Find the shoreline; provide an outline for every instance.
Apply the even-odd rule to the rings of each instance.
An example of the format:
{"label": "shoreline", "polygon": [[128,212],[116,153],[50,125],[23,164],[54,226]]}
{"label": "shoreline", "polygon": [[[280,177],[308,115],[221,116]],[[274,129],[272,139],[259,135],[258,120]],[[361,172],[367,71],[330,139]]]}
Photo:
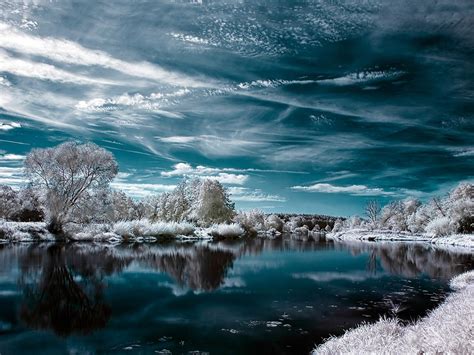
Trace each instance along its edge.
{"label": "shoreline", "polygon": [[316,232],[310,232],[303,234],[287,232],[283,233],[261,233],[251,236],[246,234],[242,226],[236,223],[230,224],[217,224],[206,228],[187,223],[163,222],[149,223],[141,221],[134,221],[109,225],[95,224],[83,226],[77,225],[68,231],[69,235],[65,240],[58,240],[54,235],[47,231],[45,222],[20,222],[0,221],[0,244],[15,243],[27,243],[64,241],[69,242],[85,242],[109,244],[136,243],[151,243],[174,240],[183,241],[222,240],[237,240],[247,238],[261,238],[265,239],[288,238],[302,241],[315,240],[326,240],[338,243],[412,243],[429,245],[443,249],[458,251],[474,254],[474,234],[455,234],[443,237],[434,237],[427,235],[402,232],[394,232],[386,230],[373,231],[358,229],[332,233]]}
{"label": "shoreline", "polygon": [[474,345],[472,338],[474,331],[474,309],[472,305],[474,301],[474,269],[455,277],[450,281],[450,286],[454,291],[445,301],[426,316],[413,323],[406,325],[401,324],[397,319],[382,318],[374,324],[364,323],[352,329],[346,331],[342,336],[329,338],[313,350],[312,355],[341,354],[422,354],[426,353],[431,354],[445,353],[468,354],[474,353]]}
{"label": "shoreline", "polygon": [[397,242],[420,243],[424,243],[435,246],[448,248],[449,247],[461,248],[469,250],[474,254],[474,234],[454,234],[447,236],[435,237],[425,234],[418,234],[403,232],[396,232],[384,230],[376,231],[378,230],[373,231],[358,229],[354,230],[351,230],[326,234],[326,239],[335,241],[356,242]]}

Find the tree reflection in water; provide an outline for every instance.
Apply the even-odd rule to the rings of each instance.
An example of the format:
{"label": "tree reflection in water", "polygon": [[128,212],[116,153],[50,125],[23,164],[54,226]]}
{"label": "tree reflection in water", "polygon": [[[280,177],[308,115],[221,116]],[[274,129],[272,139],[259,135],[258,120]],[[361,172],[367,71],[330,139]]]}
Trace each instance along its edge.
{"label": "tree reflection in water", "polygon": [[339,242],[334,244],[337,249],[349,250],[354,256],[363,253],[368,253],[368,260],[367,264],[369,271],[374,272],[377,265],[378,259],[383,270],[391,274],[411,278],[424,274],[432,278],[446,280],[448,280],[459,274],[474,268],[474,258],[469,250],[465,253],[441,249],[426,244],[404,243],[385,243],[367,242],[363,243],[357,242]]}
{"label": "tree reflection in water", "polygon": [[322,252],[335,249],[346,250],[355,255],[367,253],[367,263],[369,270],[375,270],[379,264],[386,272],[407,277],[414,277],[422,273],[434,278],[448,279],[468,269],[474,268],[474,260],[470,254],[454,253],[425,245],[394,243],[335,243],[325,240],[304,242],[287,239],[269,239],[256,239],[236,242],[148,244],[109,246],[90,244],[66,244],[12,245],[0,247],[0,270],[8,270],[18,261],[20,273],[19,284],[23,292],[23,302],[19,315],[28,327],[39,329],[51,329],[62,337],[75,333],[86,334],[105,326],[111,316],[112,310],[104,298],[105,277],[120,272],[133,265],[145,270],[155,270],[167,273],[177,285],[196,291],[210,292],[217,289],[222,285],[229,270],[233,267],[235,260],[269,251]]}
{"label": "tree reflection in water", "polygon": [[[37,270],[41,270],[38,281],[34,283],[24,277],[28,274],[23,273],[20,282],[23,286],[24,292],[24,302],[21,308],[20,316],[27,326],[37,329],[52,329],[57,335],[66,336],[76,332],[86,334],[105,326],[111,315],[111,309],[103,300],[103,289],[101,279],[96,273],[90,273],[83,269],[68,265],[64,245],[53,245],[48,247],[44,256],[36,259],[41,264]],[[22,266],[22,271],[31,271],[31,264],[27,254]],[[87,266],[93,265],[90,262]]]}

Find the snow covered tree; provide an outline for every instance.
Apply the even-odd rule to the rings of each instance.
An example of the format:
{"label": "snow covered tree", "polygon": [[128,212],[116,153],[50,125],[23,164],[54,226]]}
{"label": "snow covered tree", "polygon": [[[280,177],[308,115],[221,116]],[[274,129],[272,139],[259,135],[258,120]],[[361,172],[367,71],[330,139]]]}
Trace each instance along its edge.
{"label": "snow covered tree", "polygon": [[63,234],[63,225],[67,220],[69,214],[87,192],[106,188],[118,172],[118,166],[112,154],[106,150],[92,143],[80,144],[73,142],[67,142],[53,148],[33,149],[25,159],[25,171],[31,182],[32,186],[44,191],[45,204],[48,220],[48,228],[51,233]]}
{"label": "snow covered tree", "polygon": [[347,219],[342,222],[343,226],[343,229],[355,229],[360,228],[363,221],[359,216],[355,215],[356,216],[351,216],[351,217]]}
{"label": "snow covered tree", "polygon": [[231,220],[234,214],[234,206],[230,199],[226,190],[218,181],[209,179],[191,179],[182,181],[172,192],[164,193],[157,197],[147,199],[143,201],[145,209],[145,216],[152,220],[158,220],[178,222],[185,221],[189,221],[204,225],[215,223],[227,222]]}
{"label": "snow covered tree", "polygon": [[229,195],[221,183],[215,180],[207,179],[190,182],[194,191],[192,192],[195,197],[191,201],[191,209],[189,218],[196,221],[200,224],[207,225],[214,223],[221,223],[231,221],[234,215],[234,205],[230,200]]}
{"label": "snow covered tree", "polygon": [[124,221],[133,219],[134,209],[134,201],[128,196],[124,192],[115,190],[111,190],[108,196],[108,201],[109,205],[107,219],[108,221],[113,222]]}
{"label": "snow covered tree", "polygon": [[365,208],[365,212],[367,216],[372,227],[377,227],[378,222],[381,209],[380,205],[377,200],[372,200],[367,202],[367,204]]}
{"label": "snow covered tree", "polygon": [[[234,221],[243,227],[247,234],[252,235],[256,235],[260,231],[264,230],[265,226],[265,215],[262,210],[257,209],[253,209],[248,211],[239,211],[234,217]],[[281,229],[282,227],[282,231],[284,227],[282,224]]]}
{"label": "snow covered tree", "polygon": [[40,197],[40,193],[34,189],[30,186],[25,187],[27,188],[22,189],[18,192],[18,196],[20,204],[20,208],[13,218],[13,219],[17,221],[30,222],[36,222],[44,220],[44,207],[41,202]]}
{"label": "snow covered tree", "polygon": [[151,222],[155,222],[159,219],[159,215],[161,202],[161,196],[159,195],[150,195],[145,198],[142,202],[144,206],[145,212],[145,217],[149,219]]}
{"label": "snow covered tree", "polygon": [[470,183],[460,183],[449,195],[446,201],[445,205],[447,205],[448,213],[449,217],[456,225],[457,232],[464,233],[474,233],[474,184]]}
{"label": "snow covered tree", "polygon": [[9,186],[5,185],[0,185],[0,218],[7,219],[5,220],[12,219],[19,210],[21,206],[18,194],[18,192],[14,190]]}

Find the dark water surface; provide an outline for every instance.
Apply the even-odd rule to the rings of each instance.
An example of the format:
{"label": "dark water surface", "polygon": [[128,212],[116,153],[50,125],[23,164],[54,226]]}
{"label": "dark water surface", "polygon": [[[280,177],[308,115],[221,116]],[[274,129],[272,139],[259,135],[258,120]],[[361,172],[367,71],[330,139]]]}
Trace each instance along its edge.
{"label": "dark water surface", "polygon": [[364,321],[375,322],[380,316],[396,314],[405,321],[418,318],[438,305],[450,292],[447,283],[451,277],[474,267],[474,258],[469,255],[443,251],[427,246],[412,244],[334,244],[327,242],[300,242],[289,240],[253,240],[233,243],[172,243],[168,244],[107,246],[88,244],[39,244],[5,245],[0,247],[0,354],[40,353],[166,353],[166,349],[173,353],[206,352],[215,354],[232,353],[306,353],[331,334],[336,335]]}

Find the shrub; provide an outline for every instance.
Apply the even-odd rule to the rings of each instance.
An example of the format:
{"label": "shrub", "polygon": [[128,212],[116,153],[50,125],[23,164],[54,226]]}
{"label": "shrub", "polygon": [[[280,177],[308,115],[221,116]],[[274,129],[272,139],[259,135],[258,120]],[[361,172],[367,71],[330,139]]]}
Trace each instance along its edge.
{"label": "shrub", "polygon": [[214,237],[233,238],[241,237],[245,232],[243,228],[238,224],[237,223],[233,223],[231,224],[215,224],[208,228],[207,232]]}

